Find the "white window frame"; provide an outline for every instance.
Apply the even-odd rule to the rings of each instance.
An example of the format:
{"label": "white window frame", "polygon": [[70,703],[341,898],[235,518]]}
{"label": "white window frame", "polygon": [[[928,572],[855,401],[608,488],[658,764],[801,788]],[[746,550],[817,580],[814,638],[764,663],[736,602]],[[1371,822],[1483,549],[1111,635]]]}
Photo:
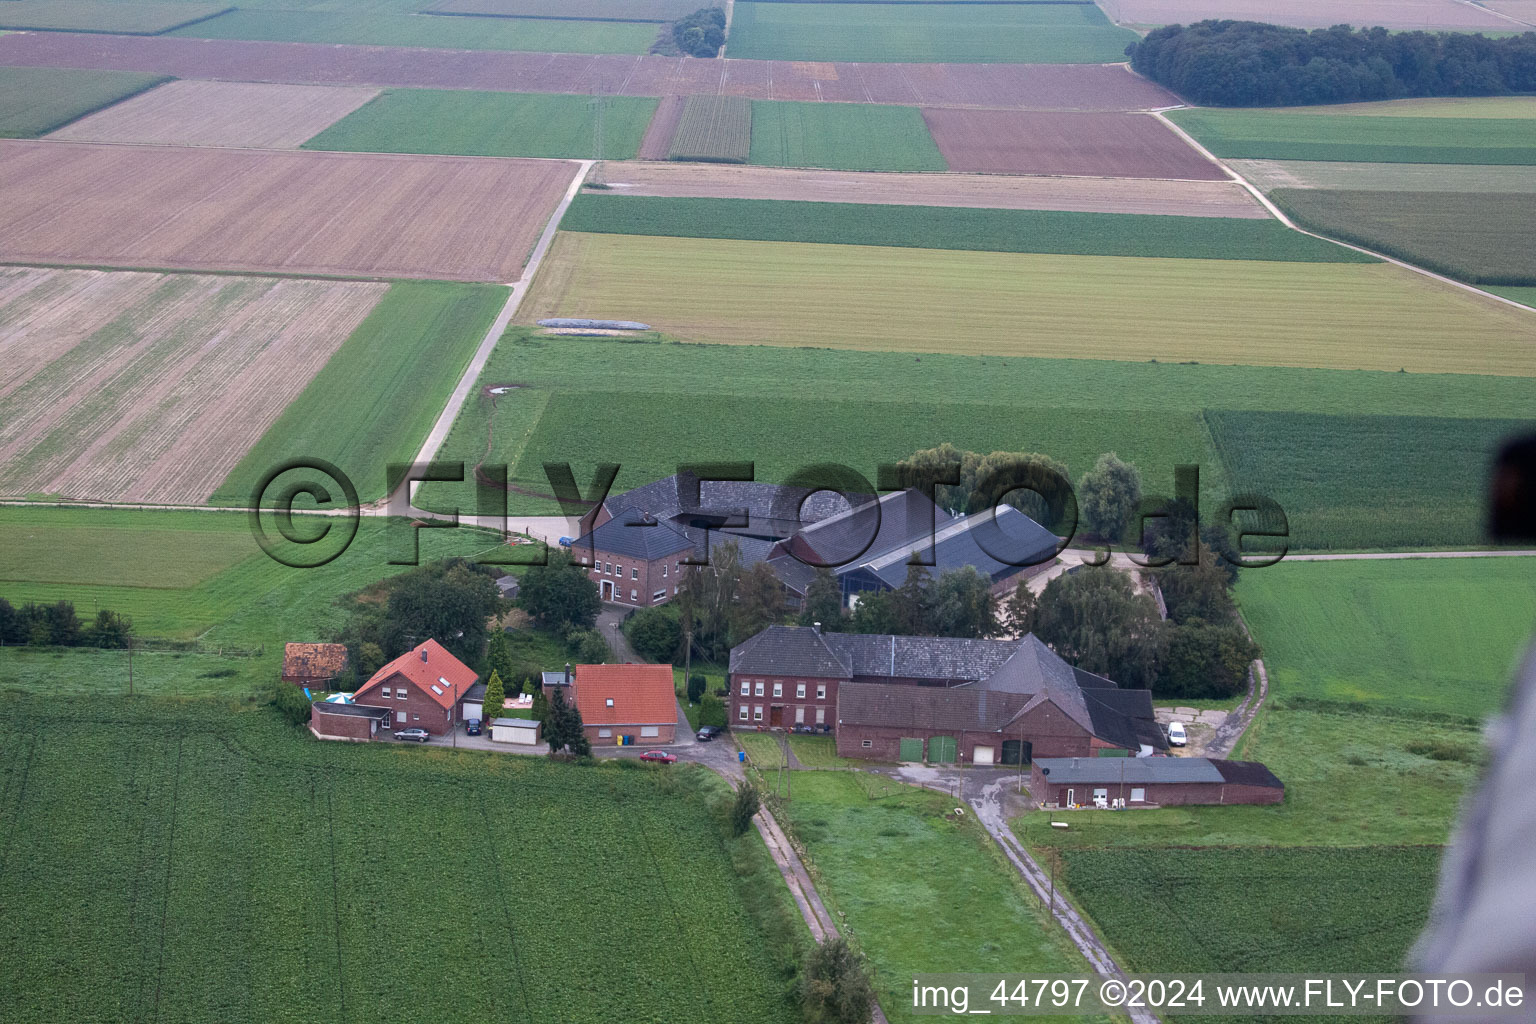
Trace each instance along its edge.
{"label": "white window frame", "polygon": [[797,705],[795,709],[795,724],[804,724],[805,720],[805,707],[802,705]]}
{"label": "white window frame", "polygon": [[600,728],[598,731],[598,737],[603,739],[612,738],[612,729]]}
{"label": "white window frame", "polygon": [[386,686],[382,688],[382,695],[383,699],[392,699],[391,687]]}
{"label": "white window frame", "polygon": [[806,695],[806,684],[802,682],[797,684],[796,697],[800,699],[804,699]]}
{"label": "white window frame", "polygon": [[402,700],[408,699],[409,694],[405,687],[399,687],[397,690],[397,699]]}
{"label": "white window frame", "polygon": [[740,692],[740,696],[749,696],[751,688],[750,680],[744,679],[741,681]]}
{"label": "white window frame", "polygon": [[638,567],[632,566],[631,569],[631,580],[638,580]]}
{"label": "white window frame", "polygon": [[641,738],[659,738],[659,731],[660,727],[656,725],[642,725],[640,731]]}
{"label": "white window frame", "polygon": [[739,706],[739,720],[744,722],[749,719],[749,706],[744,704]]}
{"label": "white window frame", "polygon": [[638,590],[634,588],[631,588],[630,593],[630,600],[633,604],[638,602]]}
{"label": "white window frame", "polygon": [[756,722],[761,722],[763,719],[763,705],[755,705],[753,719]]}
{"label": "white window frame", "polygon": [[825,700],[826,698],[827,688],[825,684],[818,684],[816,692],[816,700]]}
{"label": "white window frame", "polygon": [[666,588],[661,589],[653,592],[652,599],[654,601],[660,601],[665,599],[666,595]]}
{"label": "white window frame", "polygon": [[773,684],[773,690],[772,695],[776,698],[781,698],[783,695],[783,683],[776,680]]}
{"label": "white window frame", "polygon": [[763,681],[759,680],[755,684],[755,696],[761,697],[764,696],[765,690],[765,685]]}
{"label": "white window frame", "polygon": [[816,724],[820,725],[825,724],[825,712],[827,710],[823,707],[818,707],[816,710]]}
{"label": "white window frame", "polygon": [[1130,791],[1130,802],[1146,802],[1146,792],[1144,787],[1133,787]]}
{"label": "white window frame", "polygon": [[868,739],[861,740],[861,747],[867,749],[872,747],[872,740]]}
{"label": "white window frame", "polygon": [[669,566],[663,563],[662,568],[662,578],[664,579],[668,578]]}

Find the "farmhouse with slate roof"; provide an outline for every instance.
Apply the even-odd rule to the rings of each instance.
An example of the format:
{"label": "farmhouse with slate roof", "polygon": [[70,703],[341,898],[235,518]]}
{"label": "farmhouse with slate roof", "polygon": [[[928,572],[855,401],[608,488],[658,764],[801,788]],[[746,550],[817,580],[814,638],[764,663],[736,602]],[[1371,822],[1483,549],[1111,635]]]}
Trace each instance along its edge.
{"label": "farmhouse with slate roof", "polygon": [[1142,755],[1166,749],[1166,739],[1154,719],[1149,690],[1120,690],[1114,682],[1072,667],[1032,634],[1014,641],[828,633],[814,628],[773,626],[733,649],[728,670],[733,728],[807,728],[836,732],[839,755],[887,760],[1017,764],[1038,755],[1091,757],[1103,753]]}
{"label": "farmhouse with slate roof", "polygon": [[1284,784],[1262,763],[1199,758],[1093,759],[1065,758],[1042,758],[1033,762],[1031,793],[1045,807],[1100,806],[1170,806],[1190,804],[1270,804],[1283,802]]}

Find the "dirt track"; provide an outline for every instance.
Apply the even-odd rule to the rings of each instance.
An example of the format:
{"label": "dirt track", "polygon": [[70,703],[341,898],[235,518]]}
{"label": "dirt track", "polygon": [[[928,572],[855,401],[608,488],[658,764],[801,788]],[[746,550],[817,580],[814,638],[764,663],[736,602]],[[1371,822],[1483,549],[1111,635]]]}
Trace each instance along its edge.
{"label": "dirt track", "polygon": [[391,276],[505,282],[519,277],[525,259],[577,168],[576,162],[499,159],[97,145],[62,142],[0,141],[0,261],[364,276]]}
{"label": "dirt track", "polygon": [[713,94],[766,99],[1051,110],[1140,110],[1172,106],[1180,102],[1171,93],[1117,65],[803,63],[728,59],[714,60],[652,56],[550,54],[101,35],[69,33],[23,33],[0,37],[0,65],[73,67],[149,71],[193,79],[649,96]]}
{"label": "dirt track", "polygon": [[637,155],[640,160],[667,160],[673,138],[681,121],[686,100],[684,96],[671,95],[662,97],[640,144]]}
{"label": "dirt track", "polygon": [[790,169],[751,166],[634,162],[606,163],[602,179],[613,186],[613,194],[644,196],[780,199],[832,202],[1227,217],[1264,219],[1267,214],[1246,190],[1233,182],[1084,177],[874,173]]}

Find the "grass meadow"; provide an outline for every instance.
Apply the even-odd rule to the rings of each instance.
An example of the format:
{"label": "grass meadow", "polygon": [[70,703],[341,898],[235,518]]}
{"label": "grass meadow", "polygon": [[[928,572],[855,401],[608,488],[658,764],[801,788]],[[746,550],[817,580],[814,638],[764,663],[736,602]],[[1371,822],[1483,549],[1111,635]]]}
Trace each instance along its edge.
{"label": "grass meadow", "polygon": [[[7,1021],[166,1019],[253,1022],[371,1019],[468,1022],[491,1018],[569,1024],[627,1019],[790,1022],[798,1019],[785,991],[800,932],[782,883],[756,833],[728,841],[721,823],[725,785],[701,768],[636,769],[615,762],[589,767],[556,765],[539,758],[317,742],[264,711],[235,711],[215,701],[118,700],[107,714],[98,700],[0,697],[0,761],[6,856],[0,864],[0,982],[10,993]],[[479,866],[472,880],[446,886],[442,868],[449,859]],[[70,971],[58,971],[57,950],[70,950]],[[453,956],[421,956],[423,941]]]}
{"label": "grass meadow", "polygon": [[126,72],[54,68],[0,67],[0,138],[34,138],[55,130],[70,122],[109,105],[150,89],[169,80],[164,76]]}
{"label": "grass meadow", "polygon": [[1334,264],[1022,254],[560,232],[519,317],[579,316],[639,320],[686,341],[1027,357],[1093,358],[1490,374],[1536,374],[1536,348],[1529,344],[1532,322],[1526,312],[1385,264]]}
{"label": "grass meadow", "polygon": [[655,24],[539,18],[397,16],[389,13],[321,12],[306,10],[237,10],[167,34],[200,38],[384,46],[600,54],[645,54],[658,35]]}
{"label": "grass meadow", "polygon": [[1125,45],[1136,40],[1135,33],[1111,25],[1098,7],[1091,5],[997,4],[758,3],[741,1],[735,5],[727,52],[730,57],[797,61],[1047,63],[1108,63],[1123,60]]}
{"label": "grass meadow", "polygon": [[1536,165],[1536,146],[1529,121],[1520,118],[1376,117],[1207,109],[1188,109],[1171,112],[1168,116],[1221,158],[1443,164]]}
{"label": "grass meadow", "polygon": [[190,23],[199,23],[232,8],[229,4],[200,2],[196,3],[178,2],[121,3],[101,0],[13,0],[0,6],[0,28],[22,30],[95,32],[121,34],[156,35]]}
{"label": "grass meadow", "polygon": [[805,771],[792,773],[792,797],[784,805],[789,826],[804,846],[822,898],[871,960],[882,1007],[892,1021],[922,1021],[911,1012],[910,979],[914,972],[1079,973],[1085,966],[980,826],[971,817],[951,818],[952,798],[907,786],[881,786],[882,796],[871,796],[866,777],[857,773]]}
{"label": "grass meadow", "polygon": [[1536,307],[1536,287],[1490,287],[1486,290],[1532,307]]}
{"label": "grass meadow", "polygon": [[1491,714],[1502,705],[1522,646],[1536,622],[1536,558],[1446,558],[1402,561],[1290,562],[1242,574],[1237,592],[1245,619],[1263,644],[1272,687],[1287,695],[1461,716]]}
{"label": "grass meadow", "polygon": [[364,503],[386,495],[388,464],[411,462],[464,369],[508,297],[505,286],[418,282],[397,282],[324,367],[244,457],[210,499],[210,504],[248,507],[256,484],[276,466],[299,457],[321,457],[333,463],[350,477]]}
{"label": "grass meadow", "polygon": [[[442,90],[390,89],[305,143],[306,149],[453,155],[589,159],[598,155],[597,117],[602,115],[602,159],[633,159],[658,102],[655,98],[607,97]],[[455,21],[459,18],[413,20]]]}
{"label": "grass meadow", "polygon": [[750,163],[769,166],[804,167],[861,171],[944,171],[949,169],[917,107],[864,104],[793,102],[752,100]]}
{"label": "grass meadow", "polygon": [[860,204],[743,199],[642,197],[583,193],[571,205],[560,226],[567,231],[659,236],[820,243],[980,251],[1119,256],[1346,263],[1377,262],[1369,256],[1287,229],[1275,220]]}
{"label": "grass meadow", "polygon": [[1297,222],[1310,229],[1393,256],[1462,280],[1481,285],[1536,286],[1536,253],[1527,242],[1536,231],[1536,193],[1492,194],[1481,192],[1280,189],[1270,196]]}

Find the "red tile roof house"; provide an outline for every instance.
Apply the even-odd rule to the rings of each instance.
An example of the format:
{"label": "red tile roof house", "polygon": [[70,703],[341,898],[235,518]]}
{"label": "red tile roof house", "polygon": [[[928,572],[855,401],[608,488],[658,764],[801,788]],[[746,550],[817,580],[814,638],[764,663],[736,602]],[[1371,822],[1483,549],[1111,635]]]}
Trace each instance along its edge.
{"label": "red tile roof house", "polygon": [[362,740],[373,738],[381,730],[422,728],[434,735],[445,735],[455,727],[461,700],[478,679],[477,674],[434,640],[430,639],[381,667],[354,695],[353,705],[331,705],[318,702],[312,706],[311,730],[317,737]]}
{"label": "red tile roof house", "polygon": [[580,665],[575,668],[572,688],[587,738],[593,746],[618,745],[622,736],[625,742],[641,745],[664,745],[675,741],[679,711],[672,668],[667,665],[620,664],[616,665]]}
{"label": "red tile roof house", "polygon": [[297,685],[331,689],[327,684],[346,672],[348,665],[348,652],[345,645],[332,643],[286,643],[281,680]]}

